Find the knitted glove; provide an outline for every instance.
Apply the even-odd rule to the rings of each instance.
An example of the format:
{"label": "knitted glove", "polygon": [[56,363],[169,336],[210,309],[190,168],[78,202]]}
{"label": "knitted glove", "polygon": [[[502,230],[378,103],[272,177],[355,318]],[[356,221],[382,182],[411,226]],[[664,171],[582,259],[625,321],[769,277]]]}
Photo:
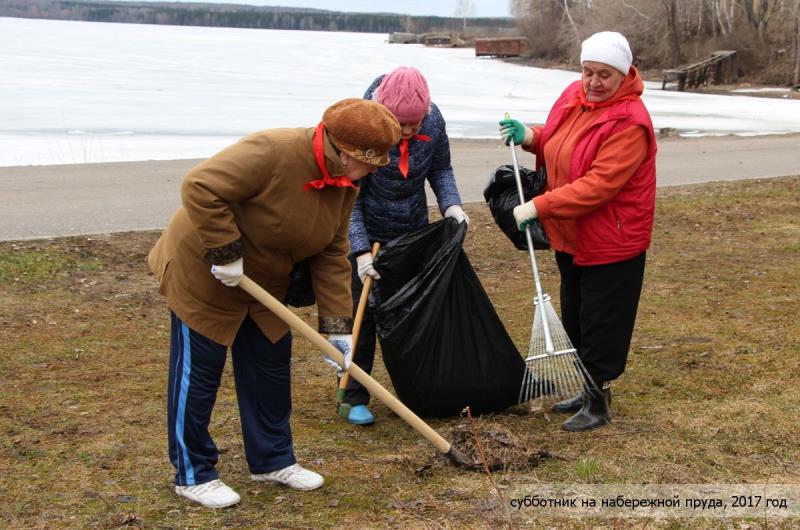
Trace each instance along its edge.
{"label": "knitted glove", "polygon": [[537,218],[537,212],[533,201],[530,201],[517,206],[513,209],[513,214],[519,230],[524,231],[527,225]]}
{"label": "knitted glove", "polygon": [[344,358],[344,368],[335,361],[326,355],[323,355],[323,359],[327,364],[336,369],[339,375],[350,368],[352,361],[352,353],[353,347],[351,334],[331,334],[328,338],[330,343],[336,347],[342,354]]}
{"label": "knitted glove", "polygon": [[445,210],[444,215],[445,218],[451,218],[455,219],[458,223],[465,222],[469,226],[469,218],[460,205],[451,205]]}
{"label": "knitted glove", "polygon": [[243,275],[243,258],[240,258],[232,262],[224,265],[212,265],[211,270],[212,275],[219,280],[225,285],[229,287],[234,287],[238,285]]}
{"label": "knitted glove", "polygon": [[380,274],[375,269],[373,265],[373,258],[371,253],[367,252],[356,257],[357,267],[358,265],[357,272],[359,277],[363,283],[367,274],[375,280],[380,280],[381,278]]}

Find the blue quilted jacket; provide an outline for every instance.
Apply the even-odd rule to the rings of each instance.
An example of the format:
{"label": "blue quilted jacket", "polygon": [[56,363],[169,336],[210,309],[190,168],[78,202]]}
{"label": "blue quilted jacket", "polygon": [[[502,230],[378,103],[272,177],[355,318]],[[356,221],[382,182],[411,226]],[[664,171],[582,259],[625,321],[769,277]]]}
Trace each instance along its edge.
{"label": "blue quilted jacket", "polygon": [[[428,212],[425,189],[426,178],[436,197],[441,214],[451,205],[460,205],[461,201],[451,164],[449,143],[444,120],[437,106],[431,102],[431,110],[425,118],[418,134],[430,136],[430,141],[411,140],[409,144],[409,169],[407,178],[403,178],[398,168],[399,156],[399,147],[395,146],[390,153],[390,163],[361,180],[359,185],[360,191],[351,215],[349,234],[352,255],[358,255],[369,251],[372,243],[377,241],[382,244],[428,224]],[[384,76],[376,78],[363,96],[370,100]]]}

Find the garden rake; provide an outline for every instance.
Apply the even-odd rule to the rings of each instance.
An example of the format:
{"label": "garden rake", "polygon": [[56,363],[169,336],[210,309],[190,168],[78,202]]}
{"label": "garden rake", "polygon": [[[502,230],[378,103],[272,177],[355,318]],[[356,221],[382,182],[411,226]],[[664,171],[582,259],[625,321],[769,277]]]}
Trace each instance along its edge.
{"label": "garden rake", "polygon": [[[585,368],[569,338],[550,301],[550,296],[543,293],[531,235],[529,226],[525,225],[525,232],[536,291],[534,319],[525,370],[519,396],[520,404],[540,397],[555,401],[570,398],[581,393],[590,385],[596,385]],[[513,138],[509,143],[511,151],[516,184],[521,205],[525,200]]]}

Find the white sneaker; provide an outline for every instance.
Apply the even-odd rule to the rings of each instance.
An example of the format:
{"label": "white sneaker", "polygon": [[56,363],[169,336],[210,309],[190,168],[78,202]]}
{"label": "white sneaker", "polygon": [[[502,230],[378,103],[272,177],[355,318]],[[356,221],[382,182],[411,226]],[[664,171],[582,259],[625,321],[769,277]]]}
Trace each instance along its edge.
{"label": "white sneaker", "polygon": [[202,484],[189,486],[176,486],[175,491],[178,495],[209,508],[222,508],[234,505],[240,501],[240,497],[235,491],[218,479],[216,479]]}
{"label": "white sneaker", "polygon": [[275,482],[286,485],[297,490],[311,490],[316,489],[322,486],[324,482],[324,478],[319,474],[309,470],[305,469],[298,464],[294,464],[285,468],[268,473],[258,474],[251,474],[251,479],[255,481],[266,482]]}

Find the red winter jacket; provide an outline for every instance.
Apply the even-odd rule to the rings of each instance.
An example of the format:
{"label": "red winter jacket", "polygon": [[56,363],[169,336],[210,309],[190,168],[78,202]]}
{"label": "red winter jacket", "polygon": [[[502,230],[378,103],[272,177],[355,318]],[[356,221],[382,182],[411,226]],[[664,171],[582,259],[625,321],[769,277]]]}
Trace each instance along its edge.
{"label": "red winter jacket", "polygon": [[656,140],[649,114],[640,98],[644,86],[634,66],[630,72],[610,103],[597,108],[588,108],[578,104],[582,90],[580,81],[571,84],[556,101],[543,128],[536,127],[533,144],[528,148],[537,155],[537,167],[546,164],[548,171],[547,191],[533,200],[553,249],[572,254],[576,265],[598,265],[622,261],[637,256],[650,246],[654,216],[656,175],[655,170]]}

